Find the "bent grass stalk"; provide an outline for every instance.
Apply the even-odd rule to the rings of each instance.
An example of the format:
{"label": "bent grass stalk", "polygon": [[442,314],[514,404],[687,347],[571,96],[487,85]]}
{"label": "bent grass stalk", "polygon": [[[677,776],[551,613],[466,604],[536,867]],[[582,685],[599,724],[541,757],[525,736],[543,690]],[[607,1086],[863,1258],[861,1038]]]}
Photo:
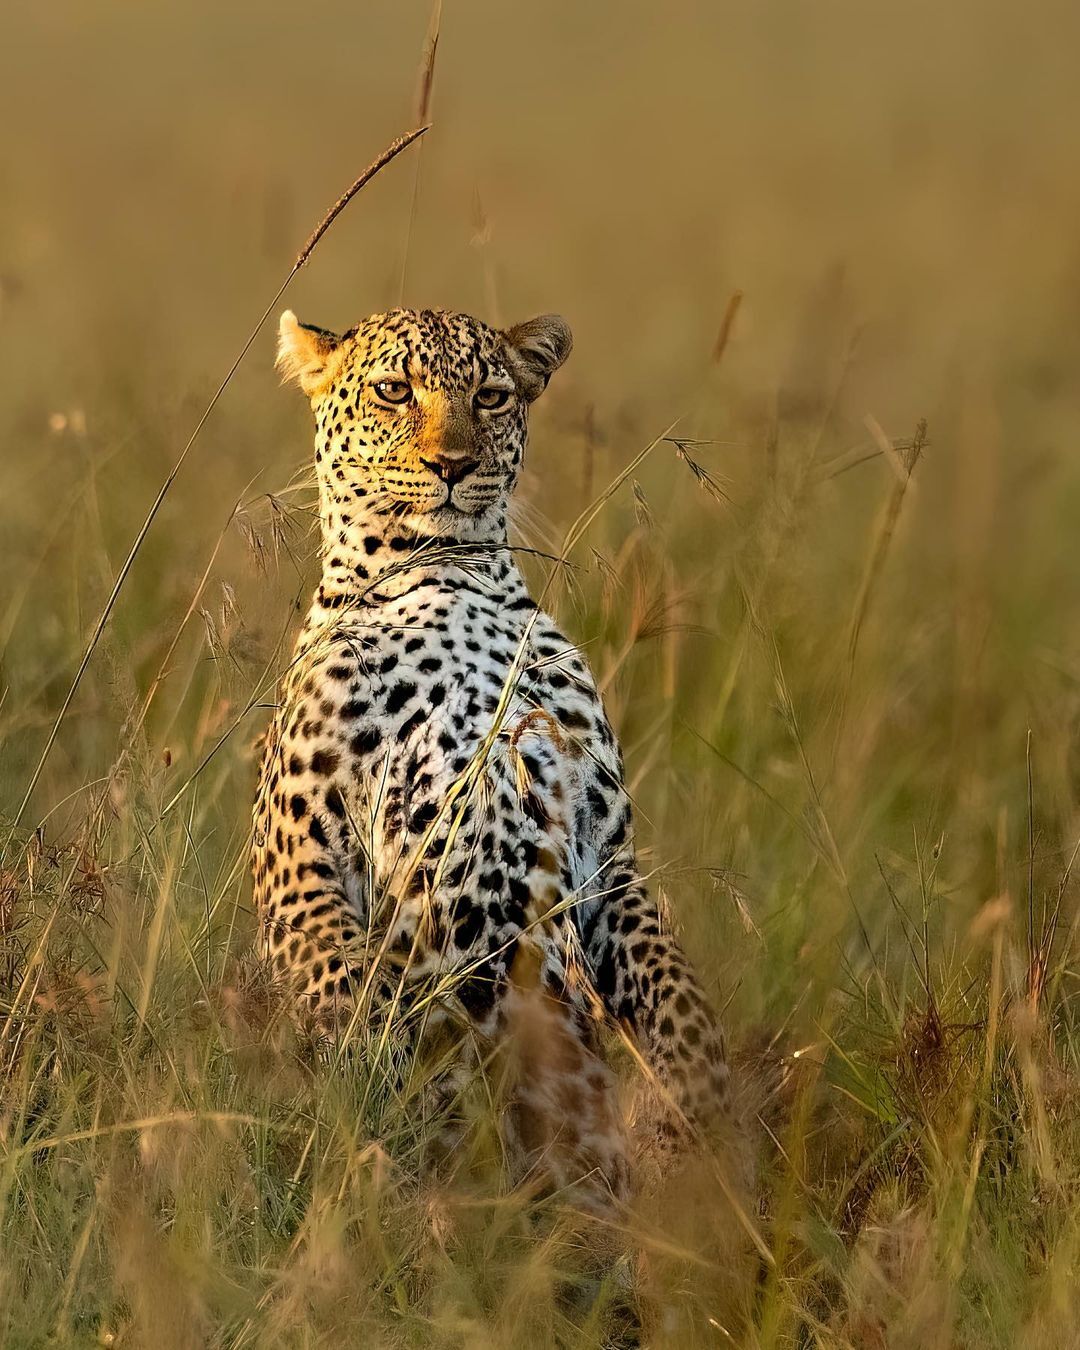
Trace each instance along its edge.
{"label": "bent grass stalk", "polygon": [[360,174],[330,208],[305,242],[287,274],[255,324],[197,422],[173,467],[162,484],[132,544],[99,617],[27,786],[13,822],[13,830],[18,828],[43,772],[60,730],[137,557],[163,503],[203,428],[259,333],[296,275],[307,263],[322,237],[357,193],[395,158],[430,129],[430,124],[424,124],[397,138]]}

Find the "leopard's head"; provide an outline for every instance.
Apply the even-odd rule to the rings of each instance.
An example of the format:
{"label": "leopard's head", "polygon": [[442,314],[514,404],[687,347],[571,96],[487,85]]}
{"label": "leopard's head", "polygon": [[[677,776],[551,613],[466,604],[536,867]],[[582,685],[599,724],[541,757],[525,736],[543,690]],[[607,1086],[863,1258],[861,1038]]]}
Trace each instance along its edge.
{"label": "leopard's head", "polygon": [[281,315],[277,366],[309,396],[316,419],[316,460],[324,522],[332,517],[337,528],[361,523],[369,530],[379,517],[418,534],[482,541],[504,539],[508,502],[520,472],[527,436],[527,410],[572,349],[571,333],[563,318],[546,314],[502,333],[465,314],[401,309],[369,317],[341,336],[299,322],[290,310]]}

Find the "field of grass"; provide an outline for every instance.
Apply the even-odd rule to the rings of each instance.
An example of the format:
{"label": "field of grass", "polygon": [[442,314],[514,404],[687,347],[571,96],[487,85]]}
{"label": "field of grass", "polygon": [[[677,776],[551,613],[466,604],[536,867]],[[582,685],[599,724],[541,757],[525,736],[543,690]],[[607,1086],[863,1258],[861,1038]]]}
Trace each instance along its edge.
{"label": "field of grass", "polygon": [[[429,1126],[375,1055],[334,1066],[272,1019],[254,961],[246,848],[257,742],[315,566],[307,413],[272,373],[272,323],[260,334],[191,448],[110,606],[125,557],[215,389],[325,207],[391,138],[412,125],[431,5],[58,2],[8,14],[0,63],[0,577],[0,1346],[596,1346],[606,1343],[629,1285],[652,1311],[656,1346],[1061,1348],[1080,1345],[1080,860],[1080,455],[1080,107],[1078,10],[1067,3],[674,0],[528,6],[446,0],[435,64],[430,133],[358,196],[290,286],[286,300],[305,320],[338,328],[397,302],[465,309],[500,323],[559,309],[576,332],[575,354],[536,409],[522,495],[521,538],[553,552],[584,505],[616,486],[573,556],[555,608],[592,660],[625,748],[645,859],[723,1016],[738,1059],[757,1177],[739,1219],[723,1163],[696,1159],[640,1201],[622,1236],[500,1191],[478,1156],[474,1184],[442,1192],[417,1167]],[[100,618],[109,616],[52,744],[49,739]],[[596,1283],[590,1254],[610,1243],[626,1252]]]}

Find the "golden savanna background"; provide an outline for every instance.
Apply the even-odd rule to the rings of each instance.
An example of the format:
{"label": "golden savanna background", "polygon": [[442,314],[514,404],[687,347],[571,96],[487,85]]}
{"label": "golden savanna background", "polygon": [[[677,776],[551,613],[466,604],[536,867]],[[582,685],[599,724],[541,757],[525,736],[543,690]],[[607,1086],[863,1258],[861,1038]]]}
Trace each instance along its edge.
{"label": "golden savanna background", "polygon": [[[1075,852],[1080,834],[1080,378],[1080,14],[1071,3],[758,0],[517,4],[234,3],[53,2],[7,8],[0,68],[0,1346],[593,1346],[627,1344],[637,1306],[651,1346],[1063,1348],[1080,1344],[1080,1099]],[[756,1180],[717,1158],[670,1177],[614,1235],[485,1182],[443,1194],[417,1164],[430,1125],[378,1061],[327,1064],[272,1019],[252,957],[246,846],[257,742],[315,566],[307,409],[274,375],[272,315],[195,440],[110,605],[110,593],[153,503],[214,392],[323,211],[391,138],[417,123],[422,66],[437,24],[428,134],[360,193],[276,305],[337,330],[396,303],[464,309],[501,324],[557,309],[575,330],[575,353],[534,412],[519,537],[551,554],[590,501],[603,502],[560,585],[557,614],[588,653],[625,746],[645,859],[723,1015],[740,1064]],[[49,738],[101,618],[108,618],[52,744]]]}

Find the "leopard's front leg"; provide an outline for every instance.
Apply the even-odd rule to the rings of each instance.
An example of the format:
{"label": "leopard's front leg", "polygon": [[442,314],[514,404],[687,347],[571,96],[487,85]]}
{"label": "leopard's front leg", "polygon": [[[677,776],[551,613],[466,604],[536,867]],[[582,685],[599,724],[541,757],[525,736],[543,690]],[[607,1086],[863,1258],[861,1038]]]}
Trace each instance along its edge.
{"label": "leopard's front leg", "polygon": [[352,1020],[358,997],[366,991],[368,1004],[379,1002],[367,985],[383,972],[373,970],[365,931],[346,885],[345,864],[349,831],[341,783],[326,768],[338,759],[330,747],[311,743],[298,735],[288,710],[269,731],[255,807],[252,852],[255,902],[260,926],[260,946],[275,975],[295,993],[301,1011],[329,1029],[343,1030]]}
{"label": "leopard's front leg", "polygon": [[647,1065],[657,1075],[663,1096],[668,1097],[675,1123],[706,1128],[726,1111],[730,1092],[729,1071],[722,1031],[691,965],[673,934],[664,930],[657,905],[638,870],[626,822],[626,840],[616,848],[594,884],[601,894],[582,907],[586,917],[583,936],[596,987],[611,1015],[631,1030]]}

